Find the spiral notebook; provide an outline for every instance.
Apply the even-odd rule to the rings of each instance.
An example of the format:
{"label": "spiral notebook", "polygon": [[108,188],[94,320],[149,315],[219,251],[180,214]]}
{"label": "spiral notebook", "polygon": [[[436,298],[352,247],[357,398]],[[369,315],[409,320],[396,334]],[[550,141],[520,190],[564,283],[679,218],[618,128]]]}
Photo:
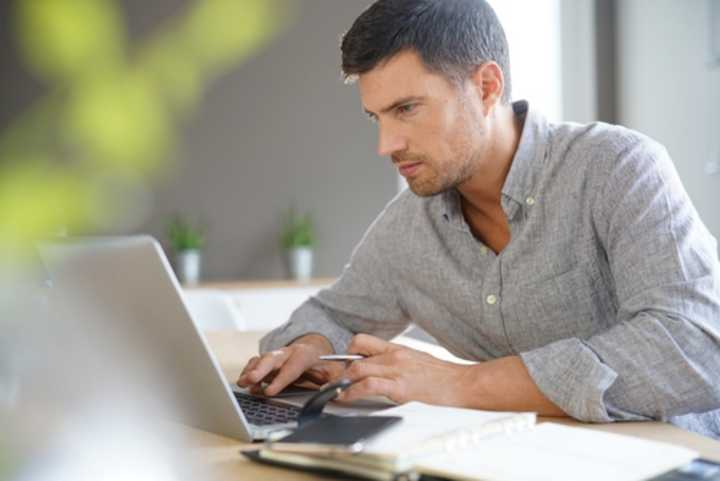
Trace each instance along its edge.
{"label": "spiral notebook", "polygon": [[324,451],[314,444],[304,451],[302,445],[288,445],[281,443],[268,443],[261,449],[245,455],[257,461],[312,471],[342,473],[375,480],[416,479],[421,476],[457,480],[506,481],[521,479],[536,481],[607,481],[635,481],[648,479],[684,465],[697,457],[697,453],[682,447],[609,433],[551,423],[536,424],[535,413],[492,412],[433,406],[413,402],[378,413],[384,415],[401,416],[403,420],[366,444],[361,452],[350,452],[331,445]]}

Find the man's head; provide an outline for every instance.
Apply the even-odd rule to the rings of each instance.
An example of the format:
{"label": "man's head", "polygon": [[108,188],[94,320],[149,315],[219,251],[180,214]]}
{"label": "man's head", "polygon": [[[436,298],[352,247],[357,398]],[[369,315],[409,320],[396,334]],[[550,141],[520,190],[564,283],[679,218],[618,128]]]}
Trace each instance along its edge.
{"label": "man's head", "polygon": [[413,50],[418,53],[427,69],[440,74],[459,85],[481,64],[492,61],[498,64],[504,76],[503,102],[508,103],[511,97],[509,50],[504,31],[494,12],[485,0],[378,0],[362,13],[342,39],[342,69],[346,79],[351,81],[356,77],[373,69],[403,50]]}
{"label": "man's head", "polygon": [[390,156],[415,193],[424,196],[436,194],[461,184],[482,169],[482,161],[492,150],[493,140],[491,118],[497,104],[509,104],[510,94],[508,47],[503,30],[493,11],[484,0],[379,0],[367,9],[355,22],[342,41],[342,68],[347,81],[358,79],[364,109],[379,125],[379,154]]}

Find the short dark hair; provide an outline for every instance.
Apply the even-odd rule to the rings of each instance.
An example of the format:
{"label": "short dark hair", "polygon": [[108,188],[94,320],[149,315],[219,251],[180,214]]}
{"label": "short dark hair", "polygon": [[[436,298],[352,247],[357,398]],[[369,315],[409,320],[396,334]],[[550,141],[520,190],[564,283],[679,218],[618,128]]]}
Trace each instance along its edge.
{"label": "short dark hair", "polygon": [[503,29],[494,11],[485,0],[378,0],[365,10],[356,20],[341,40],[342,70],[346,81],[351,81],[404,50],[413,50],[418,53],[429,70],[441,74],[457,84],[465,80],[479,64],[489,61],[495,61],[503,72],[505,83],[502,101],[508,103],[511,97],[511,87],[508,43]]}

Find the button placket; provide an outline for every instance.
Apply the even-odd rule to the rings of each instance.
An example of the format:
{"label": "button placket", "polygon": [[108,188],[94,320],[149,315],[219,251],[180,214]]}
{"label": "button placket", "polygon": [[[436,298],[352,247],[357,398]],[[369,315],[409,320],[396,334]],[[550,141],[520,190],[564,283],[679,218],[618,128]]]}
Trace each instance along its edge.
{"label": "button placket", "polygon": [[497,356],[505,355],[509,352],[506,332],[504,326],[501,306],[502,302],[501,291],[502,287],[501,274],[501,267],[502,265],[501,254],[491,260],[488,264],[487,270],[482,274],[481,289],[477,298],[478,313],[481,331],[486,340],[490,340],[493,344],[493,350]]}

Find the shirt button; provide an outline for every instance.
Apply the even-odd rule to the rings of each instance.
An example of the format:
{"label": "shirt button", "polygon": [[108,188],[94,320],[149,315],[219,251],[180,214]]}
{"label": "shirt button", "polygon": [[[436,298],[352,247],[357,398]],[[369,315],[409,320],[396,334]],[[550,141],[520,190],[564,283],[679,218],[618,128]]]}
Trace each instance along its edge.
{"label": "shirt button", "polygon": [[526,204],[530,206],[531,206],[535,204],[535,200],[534,197],[530,196],[526,198]]}
{"label": "shirt button", "polygon": [[488,251],[488,248],[484,246],[482,246],[481,245],[480,250],[481,255],[487,255]]}
{"label": "shirt button", "polygon": [[497,303],[497,298],[496,296],[491,294],[486,297],[486,303],[490,305],[493,305]]}

